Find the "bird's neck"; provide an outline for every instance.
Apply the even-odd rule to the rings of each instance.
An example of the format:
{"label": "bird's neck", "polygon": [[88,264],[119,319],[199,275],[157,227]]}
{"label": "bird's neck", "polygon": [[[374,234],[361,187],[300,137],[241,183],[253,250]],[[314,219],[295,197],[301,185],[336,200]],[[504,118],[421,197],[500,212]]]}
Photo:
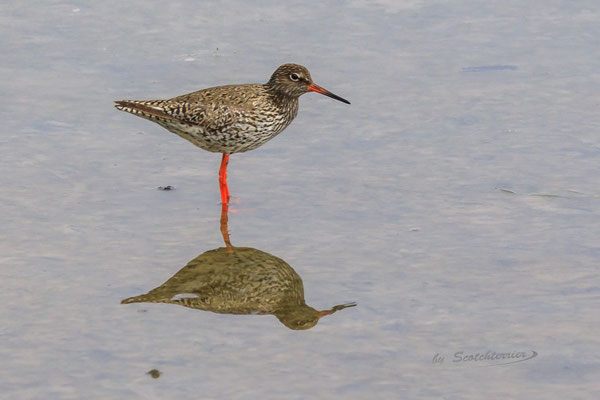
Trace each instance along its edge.
{"label": "bird's neck", "polygon": [[274,105],[279,109],[283,111],[287,114],[293,119],[297,115],[298,109],[298,96],[291,96],[285,92],[270,84],[266,84],[265,88],[270,97]]}
{"label": "bird's neck", "polygon": [[285,89],[269,83],[264,85],[266,90],[272,98],[275,103],[282,106],[287,106],[288,104],[292,105],[298,103],[298,96],[291,95],[285,91]]}

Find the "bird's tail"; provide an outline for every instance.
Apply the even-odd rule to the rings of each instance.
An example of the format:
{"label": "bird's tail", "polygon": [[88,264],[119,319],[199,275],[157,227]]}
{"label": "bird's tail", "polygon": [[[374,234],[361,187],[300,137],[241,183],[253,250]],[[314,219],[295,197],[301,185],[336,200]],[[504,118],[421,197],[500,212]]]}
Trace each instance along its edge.
{"label": "bird's tail", "polygon": [[172,293],[155,293],[151,292],[145,294],[127,298],[121,301],[121,304],[140,303],[140,302],[151,303],[163,303],[176,304],[194,308],[193,305],[198,302],[198,296],[194,294],[185,294],[185,293],[173,295]]}
{"label": "bird's tail", "polygon": [[175,118],[165,113],[163,108],[164,100],[122,100],[120,101],[115,101],[115,107],[120,110],[148,119],[152,119],[175,120]]}
{"label": "bird's tail", "polygon": [[151,303],[170,303],[172,299],[168,298],[159,298],[148,296],[148,294],[143,294],[145,295],[141,295],[128,298],[122,300],[121,303],[122,304],[138,303],[142,302]]}

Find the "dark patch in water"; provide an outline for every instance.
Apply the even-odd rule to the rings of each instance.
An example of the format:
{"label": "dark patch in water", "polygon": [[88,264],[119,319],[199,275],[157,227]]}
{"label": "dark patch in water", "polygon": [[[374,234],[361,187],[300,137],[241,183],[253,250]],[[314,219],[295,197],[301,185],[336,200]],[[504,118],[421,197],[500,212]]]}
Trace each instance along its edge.
{"label": "dark patch in water", "polygon": [[157,188],[160,190],[166,191],[175,190],[175,187],[170,185],[166,186],[161,186]]}
{"label": "dark patch in water", "polygon": [[152,378],[156,379],[160,377],[161,373],[160,371],[156,369],[153,369],[149,371],[146,373],[152,377]]}

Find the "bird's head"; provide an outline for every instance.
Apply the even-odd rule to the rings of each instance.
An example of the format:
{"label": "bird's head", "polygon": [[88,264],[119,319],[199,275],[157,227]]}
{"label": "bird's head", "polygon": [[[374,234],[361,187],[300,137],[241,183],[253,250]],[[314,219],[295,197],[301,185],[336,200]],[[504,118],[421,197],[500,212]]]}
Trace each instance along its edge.
{"label": "bird's head", "polygon": [[322,94],[350,105],[348,101],[315,84],[312,79],[310,74],[306,67],[296,64],[284,64],[276,69],[272,75],[267,85],[271,87],[279,93],[289,97],[298,97],[303,94],[312,91]]}

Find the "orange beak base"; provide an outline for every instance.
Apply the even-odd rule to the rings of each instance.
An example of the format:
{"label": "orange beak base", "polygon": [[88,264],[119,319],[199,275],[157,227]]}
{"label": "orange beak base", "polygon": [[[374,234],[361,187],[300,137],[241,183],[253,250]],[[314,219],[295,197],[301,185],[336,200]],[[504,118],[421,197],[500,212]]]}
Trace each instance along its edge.
{"label": "orange beak base", "polygon": [[309,91],[313,91],[324,95],[329,97],[347,104],[350,104],[350,102],[338,96],[319,86],[313,83],[309,85],[308,84],[307,88]]}

